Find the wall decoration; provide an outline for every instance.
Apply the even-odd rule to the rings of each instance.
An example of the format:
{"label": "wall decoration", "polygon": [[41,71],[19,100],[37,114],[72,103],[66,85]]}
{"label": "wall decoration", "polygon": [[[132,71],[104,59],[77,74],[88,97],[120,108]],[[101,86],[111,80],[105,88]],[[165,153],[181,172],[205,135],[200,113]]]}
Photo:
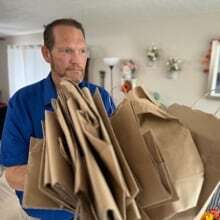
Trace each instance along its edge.
{"label": "wall decoration", "polygon": [[182,70],[182,60],[178,58],[172,57],[171,57],[167,60],[166,64],[167,68],[167,77],[169,78],[176,79],[178,77],[178,73]]}
{"label": "wall decoration", "polygon": [[133,88],[136,86],[137,79],[136,76],[137,68],[137,64],[131,59],[123,59],[120,61],[120,65],[119,68],[122,74],[121,83],[121,90],[123,93],[127,93]]}
{"label": "wall decoration", "polygon": [[182,69],[182,60],[178,58],[174,57],[171,57],[167,59],[166,56],[162,56],[161,53],[162,49],[161,49],[156,46],[152,44],[152,46],[146,49],[146,54],[148,65],[149,66],[153,66],[157,61],[161,60],[166,63],[167,73],[167,77],[171,79],[175,79],[178,77],[179,73]]}
{"label": "wall decoration", "polygon": [[119,68],[122,73],[122,77],[126,79],[130,79],[135,77],[135,74],[137,70],[137,64],[131,59],[123,59],[120,61],[120,65]]}
{"label": "wall decoration", "polygon": [[148,65],[150,65],[150,66],[154,64],[155,62],[159,60],[160,56],[160,49],[153,45],[152,46],[146,49],[146,54]]}

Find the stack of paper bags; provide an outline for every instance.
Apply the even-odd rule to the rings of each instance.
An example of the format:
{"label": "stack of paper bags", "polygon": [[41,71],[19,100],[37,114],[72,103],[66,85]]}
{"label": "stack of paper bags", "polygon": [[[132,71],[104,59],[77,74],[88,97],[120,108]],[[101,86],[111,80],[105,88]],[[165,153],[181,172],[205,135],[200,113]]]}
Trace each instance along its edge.
{"label": "stack of paper bags", "polygon": [[[73,212],[78,213],[80,220],[97,219],[103,220],[112,219],[120,220],[127,219],[129,214],[134,219],[140,219],[140,214],[136,203],[135,198],[139,191],[137,184],[126,160],[123,155],[112,130],[106,114],[98,92],[95,97],[96,105],[88,89],[81,90],[79,87],[68,81],[64,81],[59,92],[57,100],[53,100],[53,106],[54,112],[45,111],[45,120],[44,127],[45,135],[44,140],[31,139],[28,167],[28,173],[25,186],[23,206],[27,208],[34,208],[65,209]],[[97,107],[98,105],[101,110],[102,118]]]}
{"label": "stack of paper bags", "polygon": [[[189,132],[178,120],[159,108],[156,104],[151,102],[141,89],[132,92],[120,105],[110,121],[105,110],[98,90],[93,98],[87,88],[81,89],[71,81],[63,81],[56,100],[52,101],[54,112],[45,111],[44,134],[44,140],[31,139],[28,164],[28,174],[26,178],[23,205],[26,208],[65,209],[76,213],[76,219],[85,220],[136,220],[161,219],[175,214],[179,211],[195,206],[196,202],[203,179],[203,168],[197,151]],[[196,184],[196,191],[191,187],[192,184]]]}

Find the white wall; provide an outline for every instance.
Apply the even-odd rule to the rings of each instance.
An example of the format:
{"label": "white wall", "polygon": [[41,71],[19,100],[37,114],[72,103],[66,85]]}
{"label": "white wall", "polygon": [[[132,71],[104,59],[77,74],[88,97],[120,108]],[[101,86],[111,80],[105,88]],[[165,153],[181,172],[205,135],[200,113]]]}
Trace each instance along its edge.
{"label": "white wall", "polygon": [[[100,53],[96,59],[96,65],[93,66],[93,80],[98,82],[98,70],[105,69],[109,74],[109,70],[104,65],[101,60],[101,56],[117,56],[123,58],[133,58],[139,63],[140,67],[138,78],[139,84],[151,91],[158,91],[166,104],[170,104],[174,102],[190,105],[206,92],[208,76],[202,72],[203,67],[202,60],[208,51],[210,40],[216,37],[220,38],[220,28],[219,21],[220,15],[216,14],[215,15],[204,14],[195,17],[161,18],[153,19],[149,21],[140,22],[135,24],[123,22],[125,24],[115,24],[93,30],[92,35],[89,40],[91,45],[98,45],[94,51],[98,50]],[[179,57],[184,60],[183,70],[180,74],[178,80],[171,80],[166,77],[165,59],[171,56]],[[163,59],[155,66],[149,67],[146,62],[144,50],[153,43],[157,44],[162,50]],[[196,105],[206,111],[214,112],[220,104],[220,99],[203,99]],[[116,81],[119,82],[119,72],[115,72]]]}
{"label": "white wall", "polygon": [[7,59],[6,44],[2,41],[0,41],[0,86],[1,94],[0,101],[6,102],[8,99],[9,93],[8,76]]}
{"label": "white wall", "polygon": [[[213,38],[220,37],[220,27],[219,23],[220,15],[216,14],[202,14],[202,15],[191,17],[180,17],[158,18],[146,21],[141,21],[137,23],[133,23],[125,19],[121,22],[116,24],[107,24],[94,27],[86,27],[87,36],[87,40],[91,48],[91,65],[90,69],[92,73],[91,80],[97,83],[99,82],[99,70],[106,70],[107,74],[106,87],[109,88],[109,69],[102,63],[102,58],[108,56],[117,56],[121,58],[132,58],[137,61],[140,67],[138,74],[138,83],[146,89],[152,91],[158,91],[166,104],[170,104],[174,102],[190,105],[197,99],[205,93],[207,88],[207,75],[202,72],[203,67],[202,60],[206,54],[209,47],[209,41]],[[178,80],[171,80],[166,77],[165,59],[171,56],[180,57],[184,62],[183,70],[180,74]],[[145,49],[153,43],[157,45],[162,49],[163,58],[158,62],[156,66],[150,67],[146,64]],[[42,42],[41,34],[34,34],[36,35],[13,38],[9,38],[8,42],[21,44],[25,43]],[[220,100],[207,99],[203,99],[196,105],[200,108],[206,111],[213,112],[220,104]],[[120,83],[120,73],[116,67],[114,74],[115,85]],[[119,91],[115,90],[115,98],[117,102],[123,97]]]}

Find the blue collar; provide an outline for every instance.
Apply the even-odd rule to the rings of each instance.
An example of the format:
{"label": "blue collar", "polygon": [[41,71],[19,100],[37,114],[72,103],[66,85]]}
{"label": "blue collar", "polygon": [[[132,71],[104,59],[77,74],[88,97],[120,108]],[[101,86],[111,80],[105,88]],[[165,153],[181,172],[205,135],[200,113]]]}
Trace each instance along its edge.
{"label": "blue collar", "polygon": [[57,98],[57,93],[56,88],[53,82],[51,74],[51,72],[44,81],[43,79],[43,88],[44,104],[45,106],[49,104],[51,104],[51,99],[53,98]]}
{"label": "blue collar", "polygon": [[[56,100],[57,96],[57,93],[55,85],[52,79],[51,72],[50,72],[46,79],[43,80],[43,88],[44,104],[46,106],[51,104],[51,99],[55,98]],[[86,86],[88,86],[86,82],[85,81],[81,81],[79,84],[79,87],[82,88]]]}

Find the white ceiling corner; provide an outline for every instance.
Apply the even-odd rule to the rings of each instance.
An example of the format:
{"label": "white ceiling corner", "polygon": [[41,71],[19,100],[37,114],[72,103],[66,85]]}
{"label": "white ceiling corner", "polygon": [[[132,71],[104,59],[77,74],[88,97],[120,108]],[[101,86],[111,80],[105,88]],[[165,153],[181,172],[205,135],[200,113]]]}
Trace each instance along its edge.
{"label": "white ceiling corner", "polygon": [[92,25],[102,22],[121,22],[124,20],[142,20],[160,16],[171,16],[192,15],[202,13],[211,13],[220,11],[220,0],[210,0],[206,1],[198,0],[123,0],[109,0],[111,1],[103,0],[66,0],[59,1],[49,0],[46,1],[42,0],[20,0],[14,1],[4,0],[0,0],[0,36],[33,33],[43,30],[43,25],[56,18],[67,17],[73,17],[82,21],[85,26]]}

